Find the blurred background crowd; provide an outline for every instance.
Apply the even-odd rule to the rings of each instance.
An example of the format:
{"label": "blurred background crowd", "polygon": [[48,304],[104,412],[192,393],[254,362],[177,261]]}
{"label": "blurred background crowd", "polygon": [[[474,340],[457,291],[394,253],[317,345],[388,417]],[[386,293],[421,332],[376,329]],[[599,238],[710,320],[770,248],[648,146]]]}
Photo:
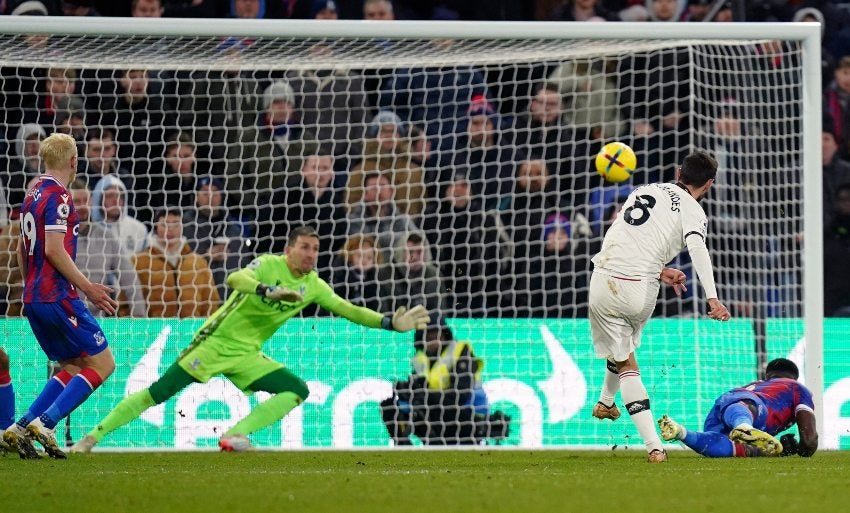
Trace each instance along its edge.
{"label": "blurred background crowd", "polygon": [[[456,66],[356,69],[191,71],[0,66],[0,228],[0,313],[19,316],[21,282],[13,252],[20,229],[17,211],[32,180],[43,172],[37,143],[54,130],[72,134],[80,145],[79,174],[70,189],[82,222],[76,263],[93,279],[119,290],[123,315],[143,317],[208,316],[226,297],[225,276],[263,252],[282,252],[290,227],[312,223],[322,236],[318,273],[351,301],[383,311],[418,302],[452,317],[584,317],[591,259],[624,198],[637,184],[673,180],[676,166],[692,147],[694,129],[704,135],[696,143],[718,156],[722,173],[707,205],[720,284],[736,316],[799,316],[802,230],[799,161],[791,158],[766,168],[756,155],[800,153],[799,48],[777,41],[751,44],[735,61],[752,80],[737,78],[716,94],[712,112],[692,113],[688,51],[679,49],[508,66]],[[0,1],[0,13],[24,15],[311,19],[558,20],[588,22],[645,21],[694,22],[741,21],[816,21],[822,24],[824,212],[827,315],[850,316],[850,269],[841,264],[850,254],[850,9],[844,3],[825,1],[621,0],[455,1],[321,0]],[[593,158],[603,143],[623,139],[638,152],[640,170],[627,185],[606,184],[594,171]],[[779,209],[791,224],[778,231],[790,236],[753,242],[742,236]],[[660,300],[657,315],[686,315],[701,307],[690,296]],[[252,51],[251,39],[222,38],[216,48],[227,55]],[[741,84],[752,85],[765,76],[781,87],[740,91]],[[51,44],[48,37],[25,39],[34,50]],[[443,40],[430,43],[443,50],[455,43]],[[393,42],[375,41],[377,52]],[[755,102],[746,94],[769,95]]]}

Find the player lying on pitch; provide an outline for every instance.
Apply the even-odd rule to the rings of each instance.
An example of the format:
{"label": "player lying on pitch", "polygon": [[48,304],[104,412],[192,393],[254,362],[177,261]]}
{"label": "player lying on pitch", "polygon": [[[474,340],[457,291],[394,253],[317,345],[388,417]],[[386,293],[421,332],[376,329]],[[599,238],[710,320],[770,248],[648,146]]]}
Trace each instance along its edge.
{"label": "player lying on pitch", "polygon": [[[819,444],[811,392],[797,380],[799,373],[797,366],[790,360],[779,358],[767,363],[766,378],[742,387],[730,390],[719,397],[705,419],[703,432],[689,431],[665,414],[658,422],[663,440],[671,441],[677,440],[702,455],[712,457],[738,457],[775,456],[795,454],[808,457],[814,454]],[[801,437],[799,445],[791,434],[782,436],[786,446],[773,436],[789,428],[796,423]]]}

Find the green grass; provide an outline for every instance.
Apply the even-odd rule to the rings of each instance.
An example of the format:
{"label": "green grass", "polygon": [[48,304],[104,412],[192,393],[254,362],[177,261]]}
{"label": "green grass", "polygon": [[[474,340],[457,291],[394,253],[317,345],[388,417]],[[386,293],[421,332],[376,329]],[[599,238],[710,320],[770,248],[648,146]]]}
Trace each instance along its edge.
{"label": "green grass", "polygon": [[9,456],[0,459],[0,511],[60,511],[64,513],[181,512],[419,512],[425,513],[618,511],[675,512],[845,512],[850,494],[850,453],[820,453],[809,459],[795,457],[776,459],[706,459],[684,451],[673,452],[668,464],[646,464],[642,450],[585,452],[549,451],[258,452],[245,454],[195,453],[100,453],[72,456],[66,461],[25,461]]}

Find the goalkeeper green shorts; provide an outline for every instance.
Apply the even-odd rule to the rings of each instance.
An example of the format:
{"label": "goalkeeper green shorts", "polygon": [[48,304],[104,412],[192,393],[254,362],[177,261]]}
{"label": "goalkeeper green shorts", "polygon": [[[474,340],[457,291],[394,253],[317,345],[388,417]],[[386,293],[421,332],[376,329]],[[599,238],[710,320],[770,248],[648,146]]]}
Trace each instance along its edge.
{"label": "goalkeeper green shorts", "polygon": [[248,387],[257,380],[284,367],[285,366],[261,352],[254,352],[241,355],[221,355],[210,342],[211,338],[192,348],[177,361],[178,365],[199,382],[205,383],[215,376],[220,374],[228,379],[243,392],[251,393]]}

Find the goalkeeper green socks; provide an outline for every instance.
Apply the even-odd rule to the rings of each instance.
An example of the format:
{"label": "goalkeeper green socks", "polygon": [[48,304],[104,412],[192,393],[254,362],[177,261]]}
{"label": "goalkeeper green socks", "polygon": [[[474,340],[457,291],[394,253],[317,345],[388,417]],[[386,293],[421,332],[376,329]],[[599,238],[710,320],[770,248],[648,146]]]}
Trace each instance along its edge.
{"label": "goalkeeper green socks", "polygon": [[281,419],[301,403],[302,399],[296,394],[292,392],[282,392],[275,395],[264,402],[256,406],[252,412],[226,432],[225,435],[234,435],[236,434],[247,435],[266,427]]}
{"label": "goalkeeper green socks", "polygon": [[147,388],[128,396],[121,401],[88,435],[92,437],[99,442],[107,434],[137,418],[146,410],[156,404]]}

